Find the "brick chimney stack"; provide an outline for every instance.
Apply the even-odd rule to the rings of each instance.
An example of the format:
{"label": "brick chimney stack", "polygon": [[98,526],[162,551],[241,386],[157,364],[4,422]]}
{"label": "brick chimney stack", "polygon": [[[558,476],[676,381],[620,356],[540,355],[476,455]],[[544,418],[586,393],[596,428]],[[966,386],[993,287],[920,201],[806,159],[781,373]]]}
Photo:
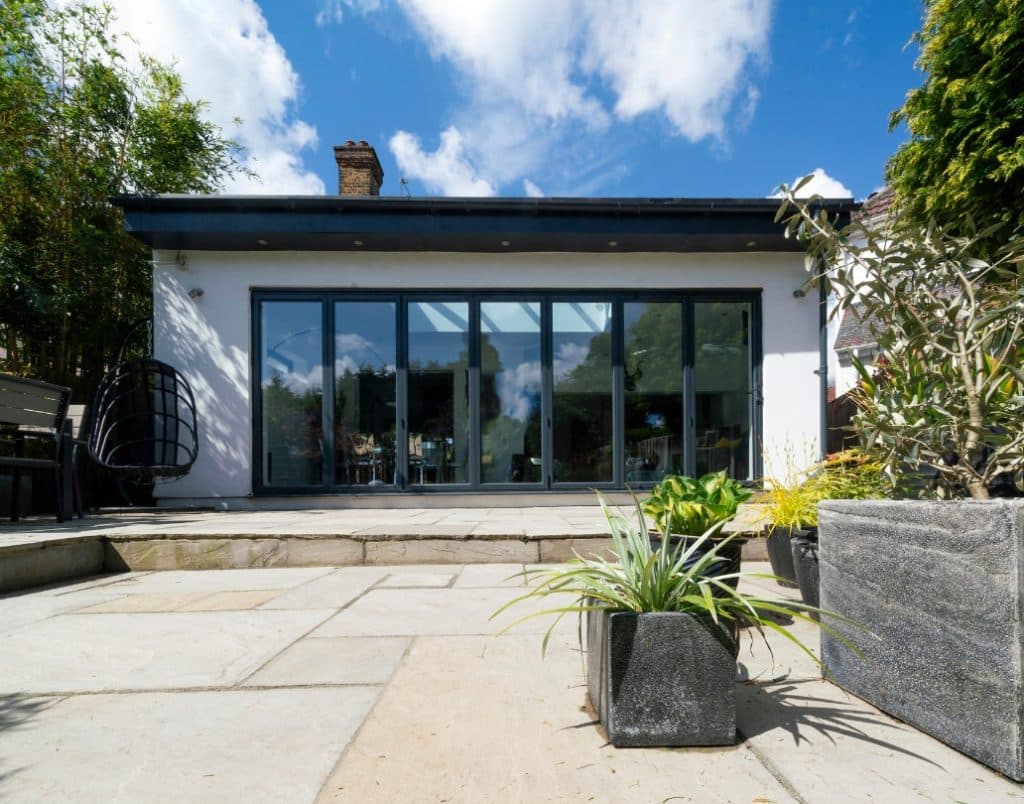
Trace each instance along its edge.
{"label": "brick chimney stack", "polygon": [[378,196],[383,177],[382,168],[374,148],[362,139],[358,142],[349,140],[343,145],[333,147],[339,175],[339,196]]}

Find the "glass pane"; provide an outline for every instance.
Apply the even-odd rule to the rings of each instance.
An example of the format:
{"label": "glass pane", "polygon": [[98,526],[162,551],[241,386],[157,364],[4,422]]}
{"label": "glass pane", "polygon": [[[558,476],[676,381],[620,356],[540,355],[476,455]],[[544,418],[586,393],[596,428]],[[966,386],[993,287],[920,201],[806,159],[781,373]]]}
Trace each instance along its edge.
{"label": "glass pane", "polygon": [[338,485],[382,486],[395,484],[396,411],[396,304],[392,302],[353,301],[337,303],[335,307],[335,478]]}
{"label": "glass pane", "polygon": [[612,411],[612,305],[610,301],[586,301],[582,302],[557,302],[552,305],[553,415],[553,479],[557,482],[600,482],[613,480]]}
{"label": "glass pane", "polygon": [[468,483],[468,447],[470,427],[468,354],[469,306],[467,302],[411,302],[408,307],[408,366],[409,484]]}
{"label": "glass pane", "polygon": [[726,469],[732,478],[751,479],[752,464],[751,457],[752,396],[751,391],[751,304],[747,302],[704,302],[695,304],[696,468],[698,474]]}
{"label": "glass pane", "polygon": [[667,474],[682,472],[682,305],[677,302],[626,302],[624,306],[624,335],[625,477],[627,484],[657,481]]}
{"label": "glass pane", "polygon": [[323,332],[321,303],[308,301],[261,301],[261,342],[260,347],[262,394],[262,479],[264,485],[278,487],[321,486],[323,462],[322,445]]}
{"label": "glass pane", "polygon": [[539,302],[482,302],[480,306],[481,354],[480,384],[481,480],[485,483],[539,483],[542,479],[541,424],[541,307]]}

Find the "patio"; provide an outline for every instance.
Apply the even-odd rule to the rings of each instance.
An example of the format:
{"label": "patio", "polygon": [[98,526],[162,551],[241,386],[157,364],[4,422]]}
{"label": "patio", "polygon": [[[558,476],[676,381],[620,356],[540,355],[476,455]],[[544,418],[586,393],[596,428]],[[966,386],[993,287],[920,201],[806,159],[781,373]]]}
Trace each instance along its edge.
{"label": "patio", "polygon": [[[31,518],[14,525],[0,521],[0,593],[112,570],[239,569],[261,567],[304,566],[558,562],[571,559],[574,551],[585,553],[608,547],[608,527],[601,509],[595,505],[560,505],[543,507],[340,509],[215,511],[209,510],[173,510],[105,511],[82,520],[74,519],[58,525],[52,518]],[[760,507],[752,504],[742,506],[735,520],[726,526],[727,531],[760,532]],[[751,540],[744,552],[750,558],[766,558],[761,540]]]}
{"label": "patio", "polygon": [[[813,663],[777,637],[771,651],[745,637],[737,682],[740,743],[727,749],[619,750],[609,747],[587,704],[574,623],[561,624],[544,661],[539,652],[544,620],[525,623],[500,638],[488,615],[523,588],[507,578],[524,567],[519,563],[285,568],[222,571],[125,573],[0,597],[0,799],[7,801],[465,801],[702,801],[823,802],[880,800],[986,801],[1022,798],[1021,787],[824,682]],[[815,641],[810,629],[797,625],[804,639]]]}

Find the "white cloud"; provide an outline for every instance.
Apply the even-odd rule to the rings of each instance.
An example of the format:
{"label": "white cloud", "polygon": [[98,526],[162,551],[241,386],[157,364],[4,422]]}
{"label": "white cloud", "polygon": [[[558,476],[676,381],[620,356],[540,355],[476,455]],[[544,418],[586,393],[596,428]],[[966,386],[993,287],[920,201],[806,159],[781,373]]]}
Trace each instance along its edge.
{"label": "white cloud", "polygon": [[391,139],[389,144],[403,176],[412,176],[423,182],[430,190],[444,195],[465,196],[490,196],[495,194],[495,188],[487,181],[479,177],[465,157],[460,131],[452,125],[442,133],[439,148],[433,152],[427,152],[422,149],[418,136],[399,130]]}
{"label": "white cloud", "polygon": [[[824,198],[853,198],[853,192],[838,180],[830,176],[821,168],[817,168],[810,174],[811,180],[798,191],[797,197],[808,197],[812,195],[818,195]],[[790,186],[794,186],[802,177],[797,176]],[[769,197],[781,197],[780,193],[776,192]]]}
{"label": "white cloud", "polygon": [[324,27],[331,24],[341,24],[344,19],[344,10],[348,8],[362,14],[380,10],[383,0],[321,0],[319,9],[314,19],[315,23],[318,27]]}
{"label": "white cloud", "polygon": [[[555,3],[542,0],[396,0],[436,59],[449,61],[459,72],[465,92],[464,105],[451,116],[461,138],[460,160],[466,170],[494,188],[533,173],[563,172],[566,186],[582,181],[572,157],[585,161],[593,157],[572,153],[568,145],[584,135],[607,131],[613,122],[628,123],[642,115],[653,114],[666,119],[674,133],[694,142],[709,140],[723,147],[731,126],[746,127],[754,114],[759,95],[750,78],[752,69],[766,63],[771,14],[771,0],[565,0]],[[623,166],[614,166],[585,181],[599,185],[621,176]],[[422,178],[410,169],[409,178]]]}
{"label": "white cloud", "polygon": [[534,182],[527,178],[523,180],[523,188],[524,192],[527,197],[535,198],[544,197],[544,192]]}
{"label": "white cloud", "polygon": [[707,138],[725,139],[727,118],[738,98],[748,105],[757,100],[750,96],[745,76],[750,63],[766,59],[771,5],[765,0],[720,0],[716,2],[680,2],[676,0],[634,0],[607,5],[599,2],[588,3],[590,25],[582,66],[601,75],[616,92],[615,114],[626,121],[646,112],[661,112],[670,120],[677,133],[694,142]]}
{"label": "white cloud", "polygon": [[[259,181],[240,176],[228,181],[225,192],[304,194],[324,194],[324,182],[303,164],[303,152],[317,144],[317,129],[297,116],[296,106],[301,90],[299,79],[283,48],[271,33],[262,12],[254,0],[218,0],[184,3],[174,0],[112,0],[118,32],[131,34],[139,50],[164,62],[173,62],[184,80],[188,97],[209,101],[206,116],[247,149],[248,166],[259,174]],[[127,39],[120,40],[122,50],[131,55],[135,49]]]}

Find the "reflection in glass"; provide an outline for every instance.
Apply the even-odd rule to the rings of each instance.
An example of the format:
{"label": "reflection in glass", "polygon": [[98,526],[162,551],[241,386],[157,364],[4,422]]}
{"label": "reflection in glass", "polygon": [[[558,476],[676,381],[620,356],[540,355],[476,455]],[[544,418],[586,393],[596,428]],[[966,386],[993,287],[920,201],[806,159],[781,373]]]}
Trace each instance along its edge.
{"label": "reflection in glass", "polygon": [[408,415],[409,449],[408,476],[412,485],[468,482],[468,451],[470,426],[468,352],[469,306],[467,302],[422,301],[408,303]]}
{"label": "reflection in glass", "polygon": [[682,403],[683,381],[682,348],[682,305],[678,302],[625,302],[624,307],[624,366],[625,448],[626,454],[625,477],[627,483],[657,481],[667,474],[682,472]]}
{"label": "reflection in glass", "polygon": [[314,301],[263,301],[261,305],[260,350],[262,389],[262,479],[265,486],[319,486],[322,482],[323,457],[322,448],[323,328],[321,303]]}
{"label": "reflection in glass", "polygon": [[541,323],[539,302],[481,302],[480,307],[480,396],[481,480],[485,483],[536,483],[542,480],[541,436]]}
{"label": "reflection in glass", "polygon": [[334,422],[335,475],[337,484],[371,486],[392,485],[395,481],[396,407],[396,303],[387,301],[338,302],[335,306],[335,399]]}
{"label": "reflection in glass", "polygon": [[612,329],[612,305],[610,301],[578,301],[552,303],[553,442],[553,478],[555,482],[603,482],[613,480]]}
{"label": "reflection in glass", "polygon": [[726,469],[733,478],[751,479],[751,447],[750,428],[752,420],[751,368],[752,352],[750,341],[751,305],[747,302],[700,302],[695,304],[695,374],[696,396],[695,424],[696,428],[696,468],[698,474]]}

